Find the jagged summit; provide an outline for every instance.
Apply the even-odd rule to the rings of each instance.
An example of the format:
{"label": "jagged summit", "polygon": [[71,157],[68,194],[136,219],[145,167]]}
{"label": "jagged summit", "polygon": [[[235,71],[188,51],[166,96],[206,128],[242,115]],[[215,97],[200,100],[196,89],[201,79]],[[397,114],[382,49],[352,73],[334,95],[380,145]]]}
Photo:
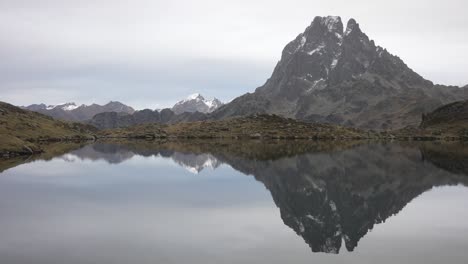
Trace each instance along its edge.
{"label": "jagged summit", "polygon": [[340,17],[329,16],[327,17],[315,17],[310,25],[283,49],[281,59],[276,66],[271,77],[253,93],[241,96],[214,112],[213,117],[218,119],[234,116],[258,113],[269,113],[307,121],[324,122],[373,129],[394,129],[412,125],[418,126],[422,112],[428,112],[443,104],[468,97],[467,89],[459,89],[454,87],[436,86],[413,71],[399,58],[389,53],[385,48],[377,46],[361,29],[355,19],[349,19],[345,30]]}
{"label": "jagged summit", "polygon": [[206,113],[210,113],[214,111],[222,105],[223,105],[221,101],[214,97],[212,100],[205,99],[200,93],[195,93],[190,95],[185,99],[178,102],[173,106],[171,110],[176,114],[181,114],[185,112],[191,113],[195,112]]}
{"label": "jagged summit", "polygon": [[195,93],[190,95],[184,100],[194,100],[198,99],[200,100],[204,100],[204,97],[199,93]]}
{"label": "jagged summit", "polygon": [[345,35],[349,35],[350,34],[354,31],[357,35],[358,34],[362,33],[360,29],[359,25],[356,21],[356,20],[352,18],[348,21],[346,31],[344,33]]}

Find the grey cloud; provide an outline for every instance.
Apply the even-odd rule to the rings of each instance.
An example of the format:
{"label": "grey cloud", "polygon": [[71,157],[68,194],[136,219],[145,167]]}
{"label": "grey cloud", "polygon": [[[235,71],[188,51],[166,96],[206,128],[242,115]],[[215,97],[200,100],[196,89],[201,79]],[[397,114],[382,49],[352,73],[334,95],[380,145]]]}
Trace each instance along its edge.
{"label": "grey cloud", "polygon": [[58,0],[0,0],[0,99],[17,104],[37,102],[53,103],[72,100],[78,103],[103,102],[110,100],[121,100],[132,103],[139,107],[161,107],[196,91],[227,100],[248,91],[252,91],[267,79],[280,55],[283,47],[307,26],[316,15],[340,15],[344,20],[355,17],[365,32],[379,44],[400,57],[414,70],[436,83],[463,85],[468,83],[468,60],[464,50],[468,45],[468,16],[464,13],[468,8],[468,2],[460,0],[432,1],[415,0],[373,1],[369,0],[324,2],[316,0],[304,0],[283,2],[260,0],[219,1],[215,0],[186,1],[182,0],[166,1],[137,0],[133,1],[89,0],[74,1]]}

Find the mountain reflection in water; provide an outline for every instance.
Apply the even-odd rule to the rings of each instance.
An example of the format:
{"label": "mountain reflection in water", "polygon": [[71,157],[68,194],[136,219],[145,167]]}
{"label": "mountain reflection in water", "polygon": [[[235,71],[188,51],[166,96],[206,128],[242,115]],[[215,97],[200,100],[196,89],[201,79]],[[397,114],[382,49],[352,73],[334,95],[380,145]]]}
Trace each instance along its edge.
{"label": "mountain reflection in water", "polygon": [[227,164],[246,175],[252,175],[269,190],[275,203],[280,211],[283,222],[301,236],[314,252],[338,253],[343,243],[348,251],[353,251],[357,246],[359,241],[377,224],[398,213],[417,196],[436,186],[468,184],[468,150],[463,144],[455,143],[449,145],[429,143],[413,144],[398,144],[394,143],[378,144],[349,143],[342,145],[329,143],[273,142],[267,143],[255,142],[236,144],[218,142],[214,143],[203,142],[186,144],[179,142],[156,142],[135,141],[127,142],[95,143],[61,156],[61,158],[71,161],[77,158],[84,160],[104,160],[111,164],[121,163],[135,156],[156,156],[169,158],[192,173],[198,173],[206,168],[215,169],[222,164]]}

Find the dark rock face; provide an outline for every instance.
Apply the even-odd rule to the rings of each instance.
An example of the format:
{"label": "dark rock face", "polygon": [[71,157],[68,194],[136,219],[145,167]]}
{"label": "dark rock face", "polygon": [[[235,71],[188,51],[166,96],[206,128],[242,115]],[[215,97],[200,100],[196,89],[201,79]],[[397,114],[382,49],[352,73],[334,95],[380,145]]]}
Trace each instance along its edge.
{"label": "dark rock face", "polygon": [[220,119],[225,117],[258,113],[270,113],[303,120],[335,123],[363,128],[382,129],[393,129],[411,125],[418,125],[422,113],[430,111],[441,105],[463,98],[468,98],[468,89],[435,85],[414,72],[400,59],[378,46],[361,31],[358,23],[352,18],[344,31],[340,17],[316,17],[308,28],[284,48],[281,59],[276,66],[272,75],[265,84],[252,93],[246,94],[221,107],[213,113],[213,118]]}
{"label": "dark rock face", "polygon": [[52,106],[47,106],[44,104],[34,104],[23,108],[28,110],[38,112],[52,117],[56,119],[71,121],[84,121],[89,120],[95,115],[100,113],[109,112],[115,112],[120,113],[131,114],[135,111],[133,108],[119,102],[112,101],[104,105],[93,104],[91,105],[84,105],[78,106],[74,103],[68,103],[60,105]]}
{"label": "dark rock face", "polygon": [[170,124],[182,122],[188,122],[206,120],[208,115],[198,112],[189,113],[191,112],[185,112],[180,114],[176,114],[170,109],[162,109],[161,111],[146,109],[140,111],[136,111],[132,114],[110,112],[106,112],[95,115],[88,123],[99,129],[106,129],[126,127],[142,124],[153,123],[166,124]]}

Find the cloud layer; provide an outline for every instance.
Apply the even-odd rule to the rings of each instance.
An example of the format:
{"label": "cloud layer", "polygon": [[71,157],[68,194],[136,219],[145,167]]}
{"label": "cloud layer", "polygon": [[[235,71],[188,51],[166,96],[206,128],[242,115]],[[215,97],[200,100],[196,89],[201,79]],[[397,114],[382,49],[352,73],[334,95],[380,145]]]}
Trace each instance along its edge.
{"label": "cloud layer", "polygon": [[459,85],[468,84],[468,57],[464,51],[468,45],[468,17],[463,10],[468,10],[468,2],[461,0],[431,1],[373,1],[369,0],[324,2],[316,0],[279,2],[256,0],[221,1],[211,0],[188,1],[178,0],[171,1],[143,0],[127,1],[93,0],[70,1],[62,0],[0,0],[0,100],[22,105],[39,102],[54,103],[73,101],[80,103],[104,103],[110,100],[119,100],[139,108],[157,108],[167,106],[190,93],[197,92],[227,100],[260,86],[270,75],[283,47],[299,33],[318,15],[340,15],[343,19],[356,18],[365,32],[380,45],[399,56],[413,69],[436,83]]}

